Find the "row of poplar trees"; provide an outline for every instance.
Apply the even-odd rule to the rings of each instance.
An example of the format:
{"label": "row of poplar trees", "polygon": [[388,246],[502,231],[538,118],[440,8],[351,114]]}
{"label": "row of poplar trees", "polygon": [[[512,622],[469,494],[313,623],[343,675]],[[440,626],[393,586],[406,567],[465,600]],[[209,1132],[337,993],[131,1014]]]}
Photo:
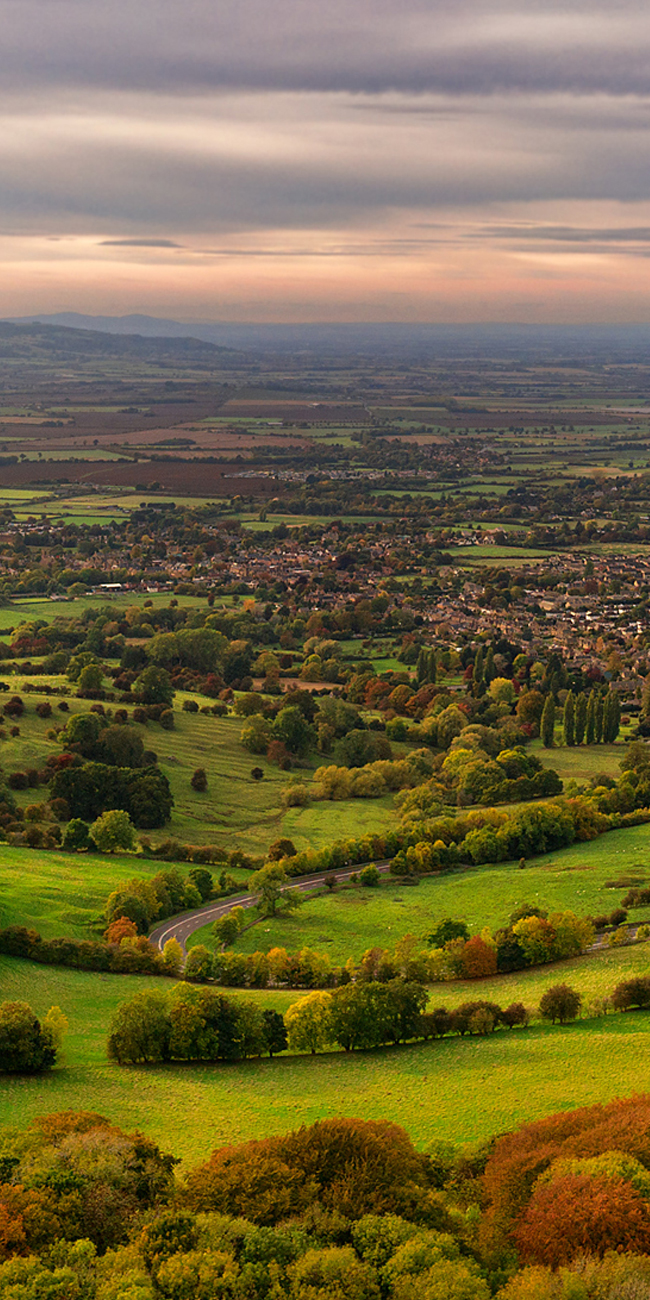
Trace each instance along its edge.
{"label": "row of poplar trees", "polygon": [[[620,727],[620,700],[617,692],[608,690],[605,694],[595,688],[589,693],[581,692],[576,695],[570,690],[565,701],[563,713],[563,737],[565,745],[571,747],[583,744],[613,743],[617,738]],[[543,746],[548,749],[554,745],[555,703],[553,693],[548,693],[540,721],[540,733]]]}

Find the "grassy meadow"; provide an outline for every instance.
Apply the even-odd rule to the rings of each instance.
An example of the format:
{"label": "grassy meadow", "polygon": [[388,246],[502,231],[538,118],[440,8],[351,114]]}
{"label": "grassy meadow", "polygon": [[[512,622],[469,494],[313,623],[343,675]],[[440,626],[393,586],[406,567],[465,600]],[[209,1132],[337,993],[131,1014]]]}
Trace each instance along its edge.
{"label": "grassy meadow", "polygon": [[[378,888],[341,888],[331,894],[324,892],[310,897],[296,912],[266,919],[239,936],[235,950],[247,952],[279,946],[294,950],[305,945],[328,953],[335,964],[353,956],[358,960],[366,949],[378,945],[389,947],[408,933],[423,938],[446,916],[465,921],[473,933],[487,925],[493,930],[502,925],[521,902],[533,903],[548,911],[571,910],[582,916],[610,913],[628,889],[628,877],[640,884],[650,879],[650,825],[608,833],[591,842],[581,843],[529,860],[524,869],[514,862],[466,868],[440,877],[428,877],[409,887],[385,878]],[[211,942],[210,929],[206,927],[194,934],[192,942]]]}
{"label": "grassy meadow", "polygon": [[[4,1123],[24,1124],[37,1115],[70,1108],[97,1111],[128,1129],[139,1128],[190,1164],[206,1157],[212,1147],[270,1134],[336,1115],[392,1120],[404,1125],[420,1148],[438,1140],[474,1144],[530,1119],[650,1088],[650,1016],[640,1012],[583,1020],[564,1028],[535,1024],[526,1031],[500,1031],[490,1038],[457,1038],[359,1054],[330,1053],[315,1057],[284,1057],[227,1065],[122,1067],[109,1063],[104,1052],[108,1025],[115,1006],[144,987],[161,987],[161,981],[42,968],[3,956],[0,960],[1,999],[27,1000],[40,1015],[56,1003],[68,1017],[70,1029],[61,1063],[48,1075],[31,1078],[0,1077],[0,1114]],[[645,947],[584,959],[528,974],[502,977],[498,999],[504,1003],[522,995],[529,1001],[561,976],[579,988],[600,981],[596,971],[603,962],[603,987],[648,956]],[[262,992],[245,995],[282,1011],[297,994]],[[471,996],[496,995],[489,982],[473,982]],[[463,1000],[466,990],[445,985],[444,1001]]]}

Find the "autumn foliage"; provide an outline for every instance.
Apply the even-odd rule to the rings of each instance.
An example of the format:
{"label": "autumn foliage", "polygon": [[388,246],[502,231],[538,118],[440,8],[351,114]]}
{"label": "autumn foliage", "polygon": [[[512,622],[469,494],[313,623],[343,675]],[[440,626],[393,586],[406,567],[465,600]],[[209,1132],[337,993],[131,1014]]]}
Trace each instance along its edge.
{"label": "autumn foliage", "polygon": [[523,1127],[497,1140],[483,1174],[483,1187],[488,1206],[481,1229],[482,1248],[489,1253],[516,1245],[526,1261],[556,1266],[586,1251],[600,1255],[611,1249],[650,1252],[650,1172],[650,1102],[650,1096],[643,1095],[552,1116]]}
{"label": "autumn foliage", "polygon": [[272,1223],[318,1201],[324,1206],[357,1219],[365,1214],[402,1213],[427,1200],[427,1160],[416,1152],[405,1131],[393,1123],[340,1118],[321,1121],[289,1134],[216,1150],[208,1162],[188,1175],[189,1202],[193,1208],[239,1215],[257,1223]]}
{"label": "autumn foliage", "polygon": [[650,1252],[650,1203],[639,1195],[630,1184],[622,1179],[593,1178],[586,1174],[570,1174],[537,1188],[512,1235],[523,1261],[546,1264],[555,1268],[582,1254],[601,1256],[611,1249],[645,1253]]}

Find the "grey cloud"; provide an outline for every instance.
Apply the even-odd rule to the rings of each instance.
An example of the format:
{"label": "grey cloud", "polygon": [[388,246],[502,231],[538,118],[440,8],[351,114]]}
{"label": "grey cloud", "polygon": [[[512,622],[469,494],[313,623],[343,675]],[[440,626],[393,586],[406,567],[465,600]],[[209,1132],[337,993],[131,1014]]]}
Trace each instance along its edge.
{"label": "grey cloud", "polygon": [[132,239],[110,239],[99,241],[99,246],[133,247],[167,249],[178,249],[184,246],[168,239],[130,238]]}
{"label": "grey cloud", "polygon": [[512,225],[498,226],[484,226],[480,231],[469,231],[464,233],[464,239],[483,239],[487,237],[492,239],[548,241],[553,242],[588,244],[595,243],[603,245],[611,243],[637,243],[650,242],[650,227],[610,228],[589,228],[583,227],[532,225]]}
{"label": "grey cloud", "polygon": [[[220,124],[202,118],[180,139],[173,134],[173,119],[159,121],[153,138],[141,122],[119,121],[108,133],[85,119],[81,134],[63,122],[57,132],[27,132],[18,149],[12,146],[9,132],[0,129],[0,220],[5,227],[33,233],[93,233],[107,246],[178,250],[178,256],[192,255],[184,247],[190,235],[205,238],[247,230],[340,228],[405,210],[433,216],[453,207],[568,199],[629,201],[650,198],[650,138],[565,129],[542,116],[534,123],[512,121],[505,104],[492,102],[490,112],[477,117],[474,105],[436,123],[385,122],[379,105],[375,122],[366,126],[339,100],[328,122],[326,96],[311,119],[299,96],[290,105],[266,102],[266,121],[249,119],[247,100],[236,122],[233,109]],[[548,239],[573,241],[610,238],[597,229],[573,232],[571,225],[495,223],[492,237],[517,240]],[[625,238],[612,227],[611,240]]]}
{"label": "grey cloud", "polygon": [[497,11],[489,0],[405,0],[399,7],[391,0],[327,0],[200,0],[102,0],[4,0],[0,80],[20,92],[30,87],[103,88],[171,93],[198,93],[235,88],[372,92],[399,89],[413,93],[492,94],[497,91],[650,94],[650,17],[642,4],[568,3],[560,7],[552,0],[505,1]]}

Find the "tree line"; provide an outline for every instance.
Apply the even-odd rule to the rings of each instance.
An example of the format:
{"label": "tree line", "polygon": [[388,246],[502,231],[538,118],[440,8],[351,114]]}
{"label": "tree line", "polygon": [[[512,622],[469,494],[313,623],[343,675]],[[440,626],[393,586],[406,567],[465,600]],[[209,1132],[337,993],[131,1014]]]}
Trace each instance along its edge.
{"label": "tree line", "polygon": [[[171,1062],[238,1061],[284,1051],[313,1054],[339,1048],[347,1053],[454,1035],[489,1035],[499,1028],[527,1027],[534,1012],[518,1001],[504,1008],[487,999],[471,999],[451,1010],[441,1005],[428,1010],[428,996],[422,985],[395,977],[387,982],[372,980],[352,982],[335,989],[314,991],[295,1001],[283,1015],[245,999],[230,999],[218,990],[181,983],[169,991],[148,990],[137,994],[117,1009],[109,1031],[107,1055],[121,1065]],[[542,996],[536,1013],[543,1019],[563,1025],[579,1016],[583,996],[565,983],[551,986]],[[609,999],[600,999],[594,1009],[599,1013],[650,1007],[650,977],[638,977],[618,984]]]}

